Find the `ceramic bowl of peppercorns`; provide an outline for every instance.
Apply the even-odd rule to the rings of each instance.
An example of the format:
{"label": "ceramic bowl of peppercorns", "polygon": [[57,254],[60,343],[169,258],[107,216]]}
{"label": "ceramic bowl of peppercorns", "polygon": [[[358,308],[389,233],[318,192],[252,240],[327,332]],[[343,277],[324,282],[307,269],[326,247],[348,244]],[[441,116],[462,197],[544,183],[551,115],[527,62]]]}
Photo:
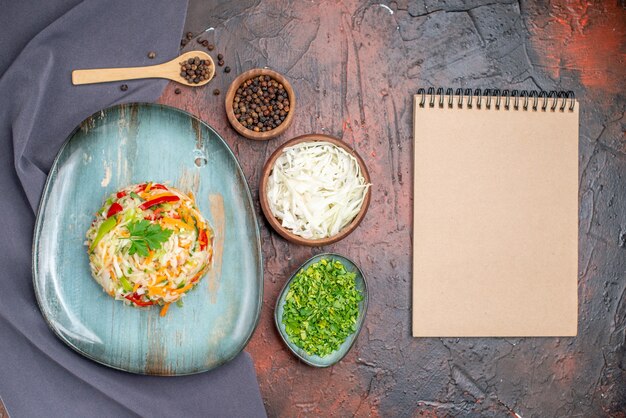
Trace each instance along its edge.
{"label": "ceramic bowl of peppercorns", "polygon": [[277,72],[267,69],[254,69],[245,72],[238,76],[231,84],[226,94],[225,103],[226,112],[231,126],[240,134],[248,139],[259,140],[268,140],[282,134],[291,124],[294,115],[296,100],[294,91],[287,79]]}

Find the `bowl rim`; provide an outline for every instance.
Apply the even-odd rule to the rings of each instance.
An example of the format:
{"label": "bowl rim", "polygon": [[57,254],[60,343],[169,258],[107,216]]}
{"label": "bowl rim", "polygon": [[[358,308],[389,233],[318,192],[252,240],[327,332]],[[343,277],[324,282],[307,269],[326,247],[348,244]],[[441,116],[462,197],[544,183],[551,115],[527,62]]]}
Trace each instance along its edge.
{"label": "bowl rim", "polygon": [[[269,140],[278,136],[285,132],[289,127],[293,121],[296,108],[296,95],[290,82],[281,74],[268,68],[256,68],[244,72],[237,76],[231,83],[227,91],[225,98],[225,109],[228,120],[233,129],[246,138],[261,141]],[[259,75],[268,75],[283,85],[288,95],[290,110],[282,123],[274,129],[264,132],[256,132],[245,127],[237,120],[232,108],[232,104],[236,91],[243,82]]]}
{"label": "bowl rim", "polygon": [[304,142],[329,142],[343,149],[356,158],[366,183],[372,184],[367,167],[359,154],[346,143],[329,135],[312,133],[314,134],[307,134],[296,137],[284,143],[275,150],[266,162],[261,173],[259,189],[259,198],[262,211],[267,221],[277,233],[290,242],[307,246],[322,246],[331,244],[341,240],[354,231],[364,218],[368,210],[371,198],[371,185],[367,191],[363,203],[359,212],[349,224],[344,227],[335,235],[326,238],[314,239],[307,239],[295,234],[282,226],[276,217],[272,214],[266,194],[268,179],[276,160],[285,148]]}
{"label": "bowl rim", "polygon": [[[315,255],[308,259],[297,268],[289,277],[279,292],[274,309],[274,323],[281,338],[287,348],[299,359],[307,365],[318,368],[324,368],[332,366],[341,361],[349,353],[356,342],[365,322],[369,301],[369,290],[367,280],[365,275],[357,263],[345,256],[337,253],[329,252],[325,252]],[[316,259],[321,259],[325,257],[331,258],[336,257],[343,258],[352,264],[360,275],[363,282],[363,309],[359,310],[360,316],[357,321],[358,327],[352,335],[355,336],[343,355],[335,361],[327,365],[323,365],[314,363],[294,350],[289,344],[287,337],[283,332],[280,326],[280,320],[278,317],[279,306],[283,295],[299,271],[306,265]]]}

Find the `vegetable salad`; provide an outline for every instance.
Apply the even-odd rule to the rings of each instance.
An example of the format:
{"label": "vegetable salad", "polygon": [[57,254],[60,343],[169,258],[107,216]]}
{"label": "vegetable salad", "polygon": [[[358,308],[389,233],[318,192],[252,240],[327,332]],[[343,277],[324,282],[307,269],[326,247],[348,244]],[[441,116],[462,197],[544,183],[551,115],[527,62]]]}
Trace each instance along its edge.
{"label": "vegetable salad", "polygon": [[213,232],[195,205],[194,196],[161,184],[148,182],[129,186],[110,196],[98,212],[86,235],[91,270],[94,278],[110,296],[136,307],[161,305],[161,316],[165,315],[171,303],[182,305],[184,295],[195,286],[210,267],[213,251],[212,244]]}

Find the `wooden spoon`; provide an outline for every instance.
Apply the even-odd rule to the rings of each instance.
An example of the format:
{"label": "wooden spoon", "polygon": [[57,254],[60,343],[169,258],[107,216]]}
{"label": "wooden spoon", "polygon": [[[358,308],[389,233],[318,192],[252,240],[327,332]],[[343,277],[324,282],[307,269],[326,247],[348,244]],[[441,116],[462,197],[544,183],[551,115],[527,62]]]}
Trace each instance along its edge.
{"label": "wooden spoon", "polygon": [[[163,78],[175,81],[185,85],[195,87],[204,85],[212,79],[215,73],[215,65],[213,60],[210,55],[202,51],[189,51],[168,62],[152,66],[117,68],[108,68],[77,70],[72,71],[72,84],[78,85],[127,80],[149,78]],[[190,83],[185,78],[180,75],[181,70],[180,63],[194,57],[209,61],[209,65],[210,77],[197,83]]]}

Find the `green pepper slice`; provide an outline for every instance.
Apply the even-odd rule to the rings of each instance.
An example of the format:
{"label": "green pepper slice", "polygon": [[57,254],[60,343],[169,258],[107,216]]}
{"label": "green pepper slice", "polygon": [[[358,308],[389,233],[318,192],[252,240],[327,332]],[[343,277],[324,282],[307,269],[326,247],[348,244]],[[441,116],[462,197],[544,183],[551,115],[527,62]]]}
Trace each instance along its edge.
{"label": "green pepper slice", "polygon": [[125,276],[121,276],[120,275],[119,280],[125,292],[130,292],[133,290],[133,286]]}
{"label": "green pepper slice", "polygon": [[104,236],[108,233],[116,226],[117,222],[117,217],[110,217],[101,224],[99,228],[96,236],[89,249],[91,252],[94,249]]}

